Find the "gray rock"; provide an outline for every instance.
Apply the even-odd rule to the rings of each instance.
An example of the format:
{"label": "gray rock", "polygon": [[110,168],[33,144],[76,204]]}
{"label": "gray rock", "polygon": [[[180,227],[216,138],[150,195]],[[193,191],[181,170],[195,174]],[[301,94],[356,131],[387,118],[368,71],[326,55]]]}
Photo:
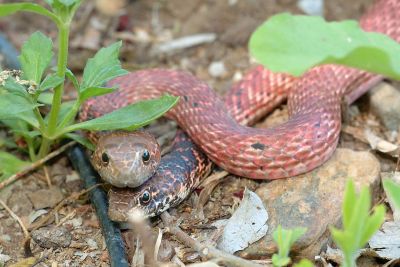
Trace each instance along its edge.
{"label": "gray rock", "polygon": [[280,225],[284,228],[305,227],[309,230],[296,242],[293,248],[293,252],[301,256],[313,259],[330,241],[329,225],[337,225],[341,220],[341,208],[346,182],[351,176],[358,190],[362,186],[369,186],[373,195],[372,199],[377,201],[380,190],[380,164],[374,155],[368,152],[358,152],[348,149],[337,149],[332,158],[320,167],[311,172],[294,178],[277,180],[261,185],[256,191],[262,200],[269,214],[269,229],[265,237],[250,246],[239,254],[248,258],[259,258],[276,252],[276,246],[272,238],[273,231]]}
{"label": "gray rock", "polygon": [[57,187],[53,186],[48,189],[42,189],[29,193],[28,196],[33,205],[35,209],[41,209],[46,208],[53,207],[59,203],[64,197],[59,187]]}
{"label": "gray rock", "polygon": [[373,89],[370,93],[370,105],[372,110],[389,130],[395,131],[399,130],[400,124],[400,91],[395,88],[391,85],[387,83],[382,82]]}
{"label": "gray rock", "polygon": [[35,242],[40,246],[46,248],[52,248],[67,247],[71,244],[72,237],[71,233],[65,228],[61,227],[44,227],[39,229],[32,232],[32,237]]}

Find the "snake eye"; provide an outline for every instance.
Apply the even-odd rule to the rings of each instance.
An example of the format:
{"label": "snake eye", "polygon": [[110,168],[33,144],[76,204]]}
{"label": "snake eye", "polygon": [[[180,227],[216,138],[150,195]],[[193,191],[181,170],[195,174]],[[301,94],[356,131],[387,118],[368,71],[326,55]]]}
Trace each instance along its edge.
{"label": "snake eye", "polygon": [[150,195],[149,191],[145,190],[147,191],[144,191],[142,195],[140,197],[140,203],[143,205],[147,204],[151,199],[151,195]]}
{"label": "snake eye", "polygon": [[109,162],[109,157],[107,153],[105,152],[103,152],[101,156],[102,163],[103,162],[106,166]]}
{"label": "snake eye", "polygon": [[142,159],[144,163],[147,163],[150,159],[150,154],[148,150],[145,150],[142,155]]}

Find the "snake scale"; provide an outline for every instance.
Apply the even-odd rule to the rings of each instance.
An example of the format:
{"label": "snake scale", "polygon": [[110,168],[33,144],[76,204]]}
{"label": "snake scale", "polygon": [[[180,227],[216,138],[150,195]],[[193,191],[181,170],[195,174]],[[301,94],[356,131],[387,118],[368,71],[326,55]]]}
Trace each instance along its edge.
{"label": "snake scale", "polygon": [[[210,171],[211,161],[233,174],[254,179],[274,179],[290,177],[312,170],[326,161],[333,153],[338,143],[341,124],[341,103],[344,97],[350,103],[376,83],[381,77],[367,72],[336,65],[323,65],[312,69],[298,79],[285,74],[272,73],[266,69],[258,67],[251,71],[227,93],[224,101],[204,82],[187,73],[173,70],[144,70],[135,72],[113,80],[110,85],[118,84],[120,88],[117,92],[90,100],[85,105],[81,113],[81,119],[93,117],[137,101],[157,97],[165,93],[182,97],[179,103],[165,115],[175,120],[185,133],[179,132],[175,138],[172,152],[161,159],[159,166],[151,178],[138,187],[131,189],[112,188],[109,193],[110,207],[109,213],[112,219],[119,221],[126,221],[126,213],[134,207],[143,209],[146,215],[154,216],[179,203],[198,185],[201,179]],[[378,0],[359,21],[364,30],[384,33],[396,40],[400,41],[400,0]],[[289,120],[281,125],[266,129],[259,129],[248,127],[285,100],[287,97]]]}

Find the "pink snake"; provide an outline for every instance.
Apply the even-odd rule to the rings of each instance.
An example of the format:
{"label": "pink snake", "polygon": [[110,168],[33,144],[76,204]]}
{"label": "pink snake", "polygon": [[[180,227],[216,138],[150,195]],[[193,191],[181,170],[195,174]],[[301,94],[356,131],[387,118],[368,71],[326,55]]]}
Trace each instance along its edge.
{"label": "pink snake", "polygon": [[[86,105],[101,107],[103,113],[140,100],[154,98],[166,93],[182,97],[177,105],[166,116],[176,120],[180,126],[214,163],[233,174],[255,179],[275,179],[289,177],[310,171],[329,159],[337,146],[341,125],[341,102],[344,96],[348,96],[350,102],[382,78],[367,72],[336,65],[325,65],[312,69],[299,79],[283,74],[276,74],[260,67],[251,72],[229,92],[224,103],[208,85],[183,72],[162,70],[147,70],[135,72],[113,80],[111,84],[117,84],[121,87],[117,93],[94,99]],[[397,18],[400,8],[400,2],[393,0],[379,0],[359,22],[364,30],[384,33],[398,41],[400,36],[400,22]],[[263,116],[288,97],[289,121],[278,126],[267,129],[258,129],[245,126],[250,125]]]}

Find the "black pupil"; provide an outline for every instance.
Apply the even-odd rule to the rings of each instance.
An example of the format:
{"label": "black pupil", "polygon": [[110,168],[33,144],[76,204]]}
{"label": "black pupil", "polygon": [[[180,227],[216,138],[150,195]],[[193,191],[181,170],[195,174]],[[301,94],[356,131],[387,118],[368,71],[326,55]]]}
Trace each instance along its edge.
{"label": "black pupil", "polygon": [[147,162],[150,158],[150,152],[149,154],[148,150],[145,150],[142,156],[142,160],[145,162]]}
{"label": "black pupil", "polygon": [[148,202],[150,200],[150,196],[149,192],[145,191],[147,192],[144,192],[141,199],[143,200],[141,201],[145,203]]}
{"label": "black pupil", "polygon": [[107,153],[103,152],[105,153],[102,153],[102,160],[104,163],[108,163],[109,162],[109,158]]}

